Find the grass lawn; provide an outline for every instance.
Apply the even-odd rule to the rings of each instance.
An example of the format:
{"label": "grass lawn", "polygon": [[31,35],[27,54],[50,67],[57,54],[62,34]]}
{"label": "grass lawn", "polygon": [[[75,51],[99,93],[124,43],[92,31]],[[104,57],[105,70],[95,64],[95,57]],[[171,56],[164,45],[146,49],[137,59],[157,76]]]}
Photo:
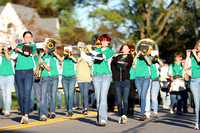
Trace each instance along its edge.
{"label": "grass lawn", "polygon": [[[12,100],[11,109],[14,110],[18,108],[18,103],[17,99],[16,92],[12,92]],[[62,106],[64,109],[65,105],[65,98],[63,93],[62,95]],[[81,95],[79,95],[79,107],[81,104]],[[36,100],[35,99],[34,103],[37,104]],[[74,95],[74,98],[76,98],[76,95]],[[57,105],[58,105],[58,104],[57,103]]]}

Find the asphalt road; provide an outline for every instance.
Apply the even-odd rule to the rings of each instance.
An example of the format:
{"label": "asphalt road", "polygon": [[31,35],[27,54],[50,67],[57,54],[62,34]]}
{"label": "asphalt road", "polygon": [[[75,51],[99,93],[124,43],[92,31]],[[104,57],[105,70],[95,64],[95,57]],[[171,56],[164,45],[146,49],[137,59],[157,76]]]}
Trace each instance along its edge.
{"label": "asphalt road", "polygon": [[89,115],[85,116],[81,114],[81,110],[74,110],[74,114],[72,118],[64,117],[65,113],[65,109],[57,109],[56,112],[57,115],[55,119],[49,119],[44,122],[38,121],[37,110],[30,114],[29,120],[29,124],[19,124],[21,116],[17,114],[17,110],[12,110],[12,115],[9,117],[4,117],[2,113],[0,116],[0,132],[21,133],[37,133],[35,132],[42,133],[61,133],[65,132],[72,133],[148,133],[181,133],[200,132],[194,129],[195,116],[192,109],[189,109],[189,112],[182,115],[178,115],[174,114],[173,115],[169,114],[169,110],[163,109],[159,106],[159,118],[155,119],[152,117],[145,121],[139,121],[139,111],[140,111],[139,107],[135,107],[135,116],[128,116],[128,120],[126,124],[119,124],[118,119],[117,112],[109,112],[108,115],[109,120],[104,128],[97,125],[96,120],[96,114],[97,114],[95,109],[89,109]]}

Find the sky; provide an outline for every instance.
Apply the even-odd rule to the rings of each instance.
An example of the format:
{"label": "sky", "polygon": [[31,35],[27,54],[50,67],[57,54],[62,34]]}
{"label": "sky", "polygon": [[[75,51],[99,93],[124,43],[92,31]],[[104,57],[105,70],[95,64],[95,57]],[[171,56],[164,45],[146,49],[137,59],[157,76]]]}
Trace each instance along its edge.
{"label": "sky", "polygon": [[[82,8],[81,6],[81,8],[77,6],[75,9],[76,13],[76,17],[77,15],[79,22],[80,20],[80,28],[84,28],[87,27],[86,30],[89,31],[93,30],[94,32],[97,28],[97,26],[96,28],[94,24],[93,26],[93,21],[95,21],[91,18],[89,18],[87,17],[90,11],[91,13],[92,9],[87,7]],[[119,5],[122,0],[109,0],[108,7],[111,8],[115,8],[119,7]]]}

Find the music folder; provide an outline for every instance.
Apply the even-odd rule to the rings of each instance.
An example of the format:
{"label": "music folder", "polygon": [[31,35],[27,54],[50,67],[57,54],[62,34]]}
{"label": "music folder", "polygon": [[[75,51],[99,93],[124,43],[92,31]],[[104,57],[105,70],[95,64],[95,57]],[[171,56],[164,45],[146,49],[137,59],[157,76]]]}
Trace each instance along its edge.
{"label": "music folder", "polygon": [[117,61],[117,67],[122,69],[125,70],[127,65],[129,64],[127,62]]}

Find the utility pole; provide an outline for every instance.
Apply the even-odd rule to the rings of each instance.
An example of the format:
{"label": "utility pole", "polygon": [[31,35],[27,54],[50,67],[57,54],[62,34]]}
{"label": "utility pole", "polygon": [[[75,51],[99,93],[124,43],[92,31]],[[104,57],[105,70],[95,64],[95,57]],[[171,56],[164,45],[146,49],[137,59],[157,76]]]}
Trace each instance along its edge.
{"label": "utility pole", "polygon": [[193,6],[194,20],[195,32],[195,36],[196,42],[197,42],[199,38],[198,25],[198,21],[197,23],[198,20],[197,19],[196,6],[197,8],[196,4],[196,0],[193,0]]}

